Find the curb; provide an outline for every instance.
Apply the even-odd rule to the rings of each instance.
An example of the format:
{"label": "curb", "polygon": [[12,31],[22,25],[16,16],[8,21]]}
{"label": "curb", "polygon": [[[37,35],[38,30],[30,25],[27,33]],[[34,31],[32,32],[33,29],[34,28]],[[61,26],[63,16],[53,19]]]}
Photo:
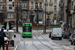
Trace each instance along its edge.
{"label": "curb", "polygon": [[45,32],[47,33],[40,33],[43,34],[48,34],[50,32]]}
{"label": "curb", "polygon": [[22,33],[18,31],[17,33],[16,29],[11,29],[15,31],[13,32],[16,33],[20,34]]}

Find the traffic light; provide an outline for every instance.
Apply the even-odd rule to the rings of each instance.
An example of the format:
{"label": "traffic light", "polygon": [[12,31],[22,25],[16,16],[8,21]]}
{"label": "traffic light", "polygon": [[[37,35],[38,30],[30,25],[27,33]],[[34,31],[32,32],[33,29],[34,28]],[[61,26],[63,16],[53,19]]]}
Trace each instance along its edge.
{"label": "traffic light", "polygon": [[10,21],[9,23],[9,30],[13,28],[12,25],[13,25]]}
{"label": "traffic light", "polygon": [[6,29],[7,22],[4,22],[3,24],[4,26],[2,28]]}

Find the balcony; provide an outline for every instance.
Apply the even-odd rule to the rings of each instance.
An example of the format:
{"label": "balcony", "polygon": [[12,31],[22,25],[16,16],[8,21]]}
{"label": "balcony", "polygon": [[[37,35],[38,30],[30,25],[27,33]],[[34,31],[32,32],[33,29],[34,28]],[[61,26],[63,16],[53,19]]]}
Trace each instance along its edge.
{"label": "balcony", "polygon": [[52,14],[53,12],[54,11],[49,11],[49,14]]}
{"label": "balcony", "polygon": [[64,3],[60,1],[59,3],[59,7],[63,7],[64,5]]}
{"label": "balcony", "polygon": [[7,12],[14,12],[14,9],[7,9]]}
{"label": "balcony", "polygon": [[46,12],[44,11],[47,15],[48,13],[48,9]]}
{"label": "balcony", "polygon": [[21,10],[28,10],[28,6],[24,7],[22,7]]}
{"label": "balcony", "polygon": [[48,5],[48,2],[45,2],[45,5]]}
{"label": "balcony", "polygon": [[53,5],[53,2],[48,3],[51,5]]}
{"label": "balcony", "polygon": [[63,11],[59,11],[59,14],[63,14],[64,12]]}
{"label": "balcony", "polygon": [[0,9],[0,13],[4,13],[6,11],[4,9]]}

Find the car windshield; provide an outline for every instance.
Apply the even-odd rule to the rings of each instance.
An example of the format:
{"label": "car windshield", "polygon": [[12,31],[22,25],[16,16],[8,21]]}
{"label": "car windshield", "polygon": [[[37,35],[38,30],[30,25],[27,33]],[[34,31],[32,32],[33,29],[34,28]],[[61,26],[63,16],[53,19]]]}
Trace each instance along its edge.
{"label": "car windshield", "polygon": [[31,32],[31,27],[29,26],[25,26],[24,28],[23,26],[23,31],[26,32]]}

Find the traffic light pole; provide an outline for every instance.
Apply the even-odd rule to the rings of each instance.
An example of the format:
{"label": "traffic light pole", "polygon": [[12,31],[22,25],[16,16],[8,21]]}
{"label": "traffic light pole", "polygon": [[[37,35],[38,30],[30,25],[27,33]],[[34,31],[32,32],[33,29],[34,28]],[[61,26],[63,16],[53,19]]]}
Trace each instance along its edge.
{"label": "traffic light pole", "polygon": [[[46,33],[46,3],[45,5],[45,28],[44,33]],[[46,2],[46,0],[44,1]]]}
{"label": "traffic light pole", "polygon": [[16,30],[18,33],[18,1],[17,3],[17,11],[16,22]]}
{"label": "traffic light pole", "polygon": [[37,29],[39,26],[38,20],[39,16],[38,18],[38,10],[39,12],[38,8],[38,4],[37,6]]}

